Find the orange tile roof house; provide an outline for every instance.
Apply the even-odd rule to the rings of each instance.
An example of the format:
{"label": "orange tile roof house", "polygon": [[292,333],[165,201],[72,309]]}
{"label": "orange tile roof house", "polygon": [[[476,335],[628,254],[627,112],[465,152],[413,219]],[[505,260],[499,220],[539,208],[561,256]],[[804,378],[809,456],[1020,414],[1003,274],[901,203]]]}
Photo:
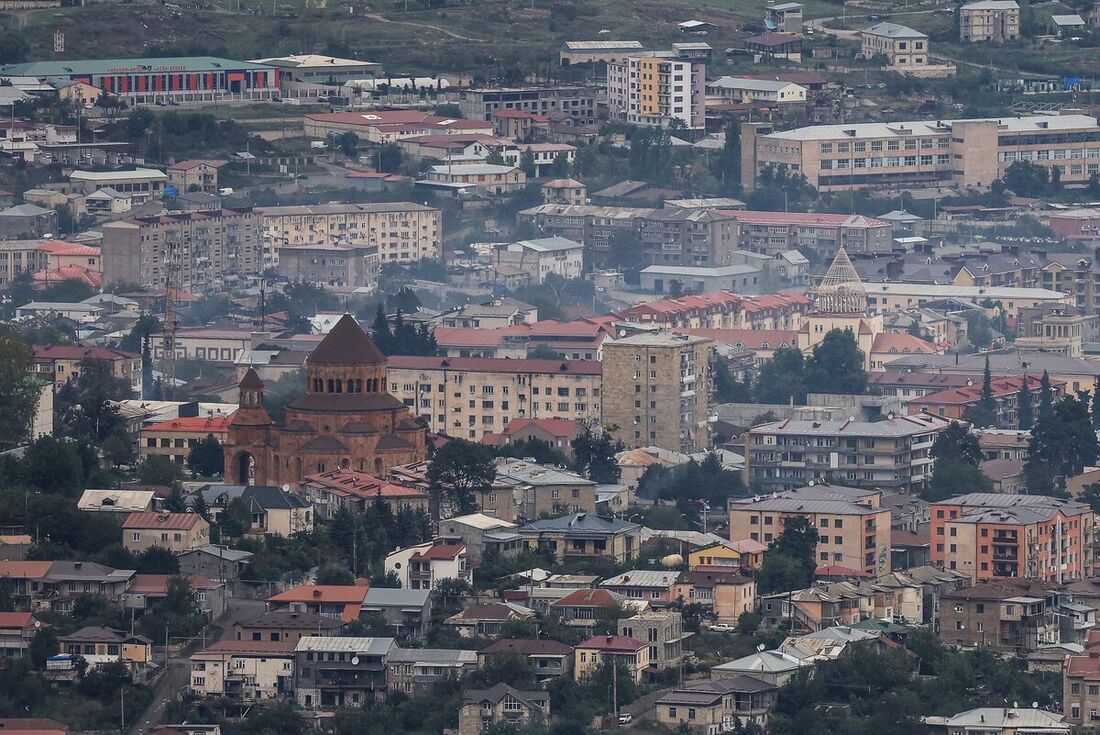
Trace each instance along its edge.
{"label": "orange tile roof house", "polygon": [[130,514],[123,524],[123,546],[132,552],[140,552],[155,546],[166,548],[178,554],[209,544],[209,523],[199,515],[194,513],[173,513],[142,512]]}
{"label": "orange tile roof house", "polygon": [[[968,409],[977,407],[981,399],[982,379],[972,380],[970,385],[945,389],[929,393],[908,403],[909,414],[928,413],[948,418],[963,419]],[[991,384],[997,427],[1015,429],[1018,425],[1018,396],[1026,378],[1033,400],[1033,405],[1037,405],[1040,391],[1040,378],[1028,376],[993,377]],[[1066,381],[1051,379],[1050,383],[1055,400],[1064,393]]]}
{"label": "orange tile roof house", "polygon": [[211,434],[221,443],[225,443],[231,416],[199,416],[197,417],[183,417],[144,426],[140,429],[138,445],[139,457],[142,461],[150,456],[165,456],[178,464],[185,464],[191,449],[200,441]]}
{"label": "orange tile roof house", "polygon": [[293,612],[310,612],[348,622],[359,619],[363,604],[369,589],[369,585],[364,579],[362,584],[346,585],[301,585],[268,598],[267,609],[271,612],[286,610]]}
{"label": "orange tile roof house", "polygon": [[0,731],[8,735],[65,735],[69,730],[68,726],[54,720],[45,718],[0,718]]}
{"label": "orange tile roof house", "polygon": [[167,595],[170,581],[178,576],[188,583],[195,596],[196,602],[200,610],[209,617],[214,617],[225,611],[225,584],[201,576],[193,575],[135,574],[127,596],[127,607],[149,610],[158,601],[164,599]]}
{"label": "orange tile roof house", "polygon": [[0,655],[19,656],[26,650],[37,631],[48,626],[40,621],[30,612],[0,612]]}

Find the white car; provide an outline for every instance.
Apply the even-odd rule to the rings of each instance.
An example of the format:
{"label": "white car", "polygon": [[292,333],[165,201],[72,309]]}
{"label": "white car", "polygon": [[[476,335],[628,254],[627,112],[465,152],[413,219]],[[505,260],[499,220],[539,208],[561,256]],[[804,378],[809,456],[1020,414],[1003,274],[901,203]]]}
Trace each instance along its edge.
{"label": "white car", "polygon": [[736,632],[736,626],[728,624],[717,623],[709,626],[709,630],[713,632],[717,632],[728,633]]}
{"label": "white car", "polygon": [[631,724],[632,720],[632,714],[624,712],[619,714],[618,719],[618,723],[621,725]]}

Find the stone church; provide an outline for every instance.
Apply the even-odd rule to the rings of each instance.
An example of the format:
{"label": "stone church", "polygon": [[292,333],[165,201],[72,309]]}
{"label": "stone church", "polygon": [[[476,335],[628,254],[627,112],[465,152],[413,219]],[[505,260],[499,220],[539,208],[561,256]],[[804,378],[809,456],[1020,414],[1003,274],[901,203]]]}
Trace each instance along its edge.
{"label": "stone church", "polygon": [[425,460],[426,456],[426,429],[416,421],[406,406],[387,391],[387,366],[385,357],[351,315],[344,315],[306,360],[306,392],[288,405],[281,423],[274,422],[264,407],[264,383],[251,368],[240,382],[239,406],[229,425],[225,447],[225,475],[227,484],[288,485],[295,489],[304,475],[343,467],[380,475],[393,466]]}

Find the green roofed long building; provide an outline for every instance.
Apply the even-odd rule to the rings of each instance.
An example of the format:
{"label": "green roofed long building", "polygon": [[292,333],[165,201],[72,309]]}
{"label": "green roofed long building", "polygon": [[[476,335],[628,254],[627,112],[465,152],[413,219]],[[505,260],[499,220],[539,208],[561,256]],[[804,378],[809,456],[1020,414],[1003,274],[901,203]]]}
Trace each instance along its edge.
{"label": "green roofed long building", "polygon": [[196,57],[144,58],[87,60],[41,61],[0,66],[0,77],[9,76],[32,77],[53,81],[80,81],[136,104],[146,104],[161,101],[221,101],[267,99],[278,95],[281,71],[273,66],[229,59],[202,56]]}

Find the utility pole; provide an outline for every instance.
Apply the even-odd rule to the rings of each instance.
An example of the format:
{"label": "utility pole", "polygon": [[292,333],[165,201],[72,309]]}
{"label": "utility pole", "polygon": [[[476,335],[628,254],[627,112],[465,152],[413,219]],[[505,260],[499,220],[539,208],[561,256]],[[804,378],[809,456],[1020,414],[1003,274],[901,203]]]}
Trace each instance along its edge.
{"label": "utility pole", "polygon": [[124,733],[126,728],[125,715],[125,686],[120,687],[120,732]]}
{"label": "utility pole", "polygon": [[613,699],[612,704],[614,722],[614,726],[618,727],[618,713],[617,690],[617,663],[613,657],[611,657],[611,663],[613,670],[613,678],[612,695]]}

